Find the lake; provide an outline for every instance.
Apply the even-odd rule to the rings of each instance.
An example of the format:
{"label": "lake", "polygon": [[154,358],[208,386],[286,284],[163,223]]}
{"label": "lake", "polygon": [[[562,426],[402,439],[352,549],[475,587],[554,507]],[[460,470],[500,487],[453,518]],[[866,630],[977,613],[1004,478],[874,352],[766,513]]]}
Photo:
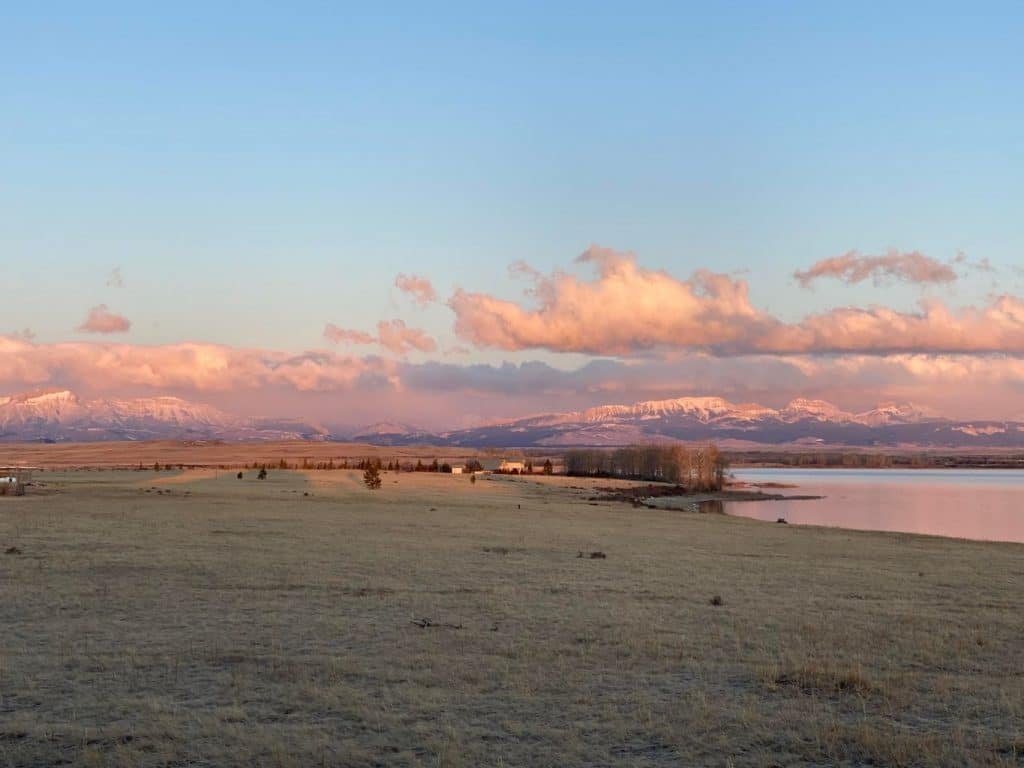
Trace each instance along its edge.
{"label": "lake", "polygon": [[740,468],[733,471],[737,480],[752,483],[776,483],[797,486],[793,488],[765,488],[765,492],[824,496],[816,500],[725,502],[724,511],[729,514],[774,521],[781,517],[794,524],[809,524],[867,530],[910,532],[982,540],[1024,542],[1024,470],[951,470],[941,469],[897,470]]}

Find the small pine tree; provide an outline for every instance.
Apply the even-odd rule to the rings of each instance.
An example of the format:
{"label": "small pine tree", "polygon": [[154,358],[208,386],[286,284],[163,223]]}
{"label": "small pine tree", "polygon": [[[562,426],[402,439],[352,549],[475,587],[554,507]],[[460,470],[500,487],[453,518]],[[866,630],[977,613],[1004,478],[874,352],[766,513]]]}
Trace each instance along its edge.
{"label": "small pine tree", "polygon": [[244,475],[243,476],[243,472],[239,471],[237,474],[237,479],[243,479]]}
{"label": "small pine tree", "polygon": [[380,489],[382,482],[379,469],[373,464],[369,464],[364,472],[363,478],[364,482],[368,489],[373,490]]}
{"label": "small pine tree", "polygon": [[543,466],[543,474],[548,475],[553,475],[553,465],[550,459],[545,459]]}

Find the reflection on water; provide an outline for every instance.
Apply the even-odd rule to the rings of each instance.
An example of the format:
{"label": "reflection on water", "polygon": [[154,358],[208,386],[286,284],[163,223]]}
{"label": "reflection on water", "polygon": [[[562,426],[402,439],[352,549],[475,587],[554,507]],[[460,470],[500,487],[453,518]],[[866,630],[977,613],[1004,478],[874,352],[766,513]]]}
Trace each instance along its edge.
{"label": "reflection on water", "polygon": [[1024,542],[1024,470],[860,470],[736,469],[736,480],[752,483],[781,483],[798,486],[791,489],[767,489],[785,494],[820,495],[826,498],[814,500],[753,502],[725,502],[725,513],[772,521],[784,517],[789,523],[833,526],[857,529],[912,532],[973,539]]}

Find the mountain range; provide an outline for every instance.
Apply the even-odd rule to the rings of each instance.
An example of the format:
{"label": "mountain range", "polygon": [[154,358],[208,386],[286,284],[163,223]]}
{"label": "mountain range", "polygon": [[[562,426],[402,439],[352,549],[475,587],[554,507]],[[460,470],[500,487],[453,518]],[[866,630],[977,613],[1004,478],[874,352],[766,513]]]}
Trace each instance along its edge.
{"label": "mountain range", "polygon": [[297,420],[248,419],[230,415],[213,407],[167,396],[126,400],[108,399],[85,400],[68,390],[49,390],[0,397],[0,441],[37,441],[86,442],[114,440],[190,439],[261,440],[300,439],[324,439],[329,435],[323,427]]}
{"label": "mountain range", "polygon": [[822,400],[796,399],[780,410],[756,404],[735,404],[718,397],[685,397],[620,405],[601,406],[577,412],[545,414],[483,426],[444,435],[449,444],[505,446],[609,446],[652,441],[713,441],[726,445],[858,446],[983,447],[1024,447],[1024,423],[987,421],[960,422],[942,418],[912,404],[885,403],[862,413],[850,413]]}
{"label": "mountain range", "polygon": [[172,439],[269,440],[298,439],[355,441],[381,445],[427,444],[470,447],[611,446],[654,441],[715,441],[725,445],[813,445],[1024,448],[1024,423],[982,420],[960,421],[943,418],[911,404],[886,403],[865,412],[853,413],[821,400],[796,399],[780,410],[755,404],[735,404],[718,397],[689,397],[639,402],[628,405],[604,405],[581,411],[542,414],[452,431],[432,431],[401,423],[381,422],[358,429],[332,428],[299,419],[256,419],[233,416],[215,408],[174,397],[158,397],[124,400],[86,400],[65,389],[0,397],[0,441],[82,441]]}

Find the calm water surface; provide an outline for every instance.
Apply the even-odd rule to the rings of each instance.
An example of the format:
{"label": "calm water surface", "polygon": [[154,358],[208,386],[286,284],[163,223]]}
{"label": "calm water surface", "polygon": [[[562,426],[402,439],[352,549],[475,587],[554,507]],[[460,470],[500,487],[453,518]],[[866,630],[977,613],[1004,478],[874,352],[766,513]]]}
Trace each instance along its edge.
{"label": "calm water surface", "polygon": [[776,489],[778,493],[820,495],[826,497],[819,500],[750,502],[726,502],[726,513],[773,521],[781,517],[790,523],[832,526],[856,529],[911,532],[984,540],[1024,542],[1024,470],[867,470],[737,469],[734,473],[738,480],[754,483],[774,482],[793,485],[797,488]]}

